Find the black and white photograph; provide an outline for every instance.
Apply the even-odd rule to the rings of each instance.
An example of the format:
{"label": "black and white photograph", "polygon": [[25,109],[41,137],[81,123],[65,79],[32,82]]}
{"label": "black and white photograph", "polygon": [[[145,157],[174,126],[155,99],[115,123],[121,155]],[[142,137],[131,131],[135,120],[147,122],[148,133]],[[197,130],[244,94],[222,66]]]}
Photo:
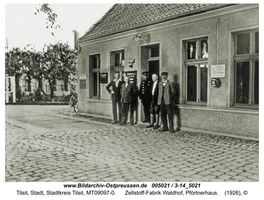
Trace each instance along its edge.
{"label": "black and white photograph", "polygon": [[[156,183],[163,182],[172,187],[191,183],[203,184],[203,182],[237,183],[242,182],[251,184],[260,182],[259,149],[259,61],[259,3],[193,3],[175,2],[146,3],[112,2],[101,4],[88,4],[46,3],[40,2],[23,4],[15,3],[4,5],[5,15],[5,63],[4,128],[4,183],[25,183],[29,182],[47,184],[56,182],[77,183],[133,183]],[[16,192],[18,198],[31,193]],[[182,195],[188,195],[185,185],[185,189]],[[247,191],[243,190],[242,195],[247,195]]]}

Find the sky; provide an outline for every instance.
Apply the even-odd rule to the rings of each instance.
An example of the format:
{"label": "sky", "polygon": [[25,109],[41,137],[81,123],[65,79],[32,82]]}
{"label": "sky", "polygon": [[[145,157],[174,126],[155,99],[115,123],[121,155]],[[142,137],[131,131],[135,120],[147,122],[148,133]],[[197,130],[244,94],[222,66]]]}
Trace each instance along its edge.
{"label": "sky", "polygon": [[[79,4],[67,4],[57,3],[58,2],[66,2],[57,0],[55,4],[51,2],[50,6],[58,16],[57,18],[57,22],[63,29],[55,31],[55,36],[53,37],[50,30],[45,28],[46,27],[45,22],[46,22],[45,15],[42,13],[34,15],[36,9],[41,4],[15,4],[5,3],[5,36],[9,49],[16,47],[23,48],[31,43],[34,49],[41,50],[45,44],[61,42],[68,42],[73,49],[74,43],[74,39],[73,30],[77,30],[80,36],[84,35],[86,31],[104,15],[112,6],[114,2],[109,0],[110,4],[102,4],[102,0],[92,0],[93,4],[80,4],[78,0],[74,0]],[[150,1],[162,3],[162,0],[152,0]],[[119,3],[120,0],[115,0]],[[35,0],[39,3],[41,1]],[[178,2],[184,2],[183,0]],[[211,4],[212,0],[210,0]]]}
{"label": "sky", "polygon": [[36,8],[38,8],[40,4],[5,4],[5,28],[6,42],[8,45],[8,49],[15,47],[25,48],[29,43],[34,49],[38,50],[42,50],[45,44],[55,43],[60,42],[68,42],[71,47],[74,48],[74,37],[73,30],[77,30],[80,36],[83,36],[93,24],[103,17],[104,14],[111,8],[113,4],[50,4],[50,6],[58,16],[56,21],[62,28],[54,31],[54,36],[51,35],[51,30],[46,28],[46,15],[42,13],[35,15]]}

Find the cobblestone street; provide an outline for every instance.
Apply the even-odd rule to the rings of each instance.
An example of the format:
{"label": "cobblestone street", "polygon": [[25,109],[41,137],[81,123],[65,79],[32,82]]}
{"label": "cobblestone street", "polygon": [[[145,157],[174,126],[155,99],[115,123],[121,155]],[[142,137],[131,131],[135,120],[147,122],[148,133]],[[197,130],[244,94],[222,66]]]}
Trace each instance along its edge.
{"label": "cobblestone street", "polygon": [[132,181],[258,181],[258,142],[248,140],[183,131],[175,133],[163,133],[130,125],[124,126],[114,125],[94,119],[74,116],[70,117],[64,117],[59,113],[67,113],[68,106],[29,106],[7,105],[6,113],[6,181]]}

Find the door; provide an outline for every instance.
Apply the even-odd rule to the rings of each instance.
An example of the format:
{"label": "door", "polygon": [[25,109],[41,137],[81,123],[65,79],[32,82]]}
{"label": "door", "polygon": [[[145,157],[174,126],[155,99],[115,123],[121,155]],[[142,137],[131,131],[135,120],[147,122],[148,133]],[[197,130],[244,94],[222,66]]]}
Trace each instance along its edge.
{"label": "door", "polygon": [[149,61],[149,77],[151,80],[152,74],[156,73],[159,77],[159,60],[152,60],[154,61]]}

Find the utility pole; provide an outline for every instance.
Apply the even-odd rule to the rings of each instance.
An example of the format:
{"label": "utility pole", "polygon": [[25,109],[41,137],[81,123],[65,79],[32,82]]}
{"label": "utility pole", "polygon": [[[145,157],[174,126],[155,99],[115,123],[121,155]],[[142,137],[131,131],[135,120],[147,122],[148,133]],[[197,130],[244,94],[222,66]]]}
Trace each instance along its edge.
{"label": "utility pole", "polygon": [[6,44],[5,49],[8,50],[8,41],[6,36]]}

